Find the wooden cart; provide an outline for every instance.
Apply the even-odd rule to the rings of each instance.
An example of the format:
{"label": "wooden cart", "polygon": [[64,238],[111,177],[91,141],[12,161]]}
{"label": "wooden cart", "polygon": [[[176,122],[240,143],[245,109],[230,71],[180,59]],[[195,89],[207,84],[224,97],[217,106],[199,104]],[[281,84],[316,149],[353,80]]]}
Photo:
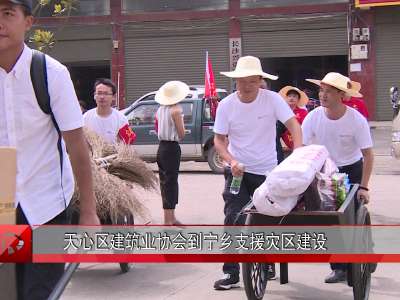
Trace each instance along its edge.
{"label": "wooden cart", "polygon": [[[354,224],[361,225],[371,225],[369,211],[363,204],[359,204],[355,196],[359,185],[353,185],[342,206],[336,211],[312,211],[308,210],[302,211],[294,211],[284,217],[272,217],[253,212],[248,212],[246,223],[248,225],[274,225],[278,224],[287,225],[350,225]],[[258,300],[263,299],[267,285],[267,280],[265,263],[242,263],[243,280],[247,298],[251,300]],[[348,265],[348,285],[353,288],[354,300],[367,300],[369,296],[371,278],[371,274],[376,270],[376,264],[372,263],[352,263]],[[307,201],[318,196],[315,185],[311,185],[304,194],[304,198],[306,209],[312,206],[312,201]],[[280,283],[284,284],[288,283],[288,267],[287,263],[280,263]],[[354,240],[355,245],[365,245],[365,247],[371,247],[372,243],[370,234],[363,235],[363,240]]]}

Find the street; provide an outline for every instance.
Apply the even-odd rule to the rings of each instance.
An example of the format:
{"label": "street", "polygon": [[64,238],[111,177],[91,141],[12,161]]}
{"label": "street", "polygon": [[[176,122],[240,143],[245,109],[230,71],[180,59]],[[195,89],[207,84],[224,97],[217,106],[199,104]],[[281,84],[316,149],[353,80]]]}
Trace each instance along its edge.
{"label": "street", "polygon": [[[189,299],[193,300],[202,299],[246,299],[242,281],[240,288],[224,291],[215,291],[212,284],[222,275],[221,264],[202,263],[168,264],[134,264],[129,272],[125,274],[120,273],[119,265],[115,263],[105,264],[82,264],[67,287],[61,299],[94,299],[98,300],[119,299],[157,300],[162,299],[174,300]],[[185,224],[221,224],[223,220],[223,202],[221,194],[224,182],[223,176],[210,173],[206,163],[187,162],[181,164],[180,185],[180,202],[176,210],[178,219]],[[375,147],[375,165],[370,185],[371,195],[371,203],[367,206],[372,216],[372,224],[400,224],[399,182],[400,162],[390,157],[390,146],[391,128],[389,122],[375,122],[371,124]],[[289,267],[289,284],[279,285],[279,279],[268,282],[265,299],[278,300],[285,299],[324,300],[333,299],[338,300],[353,299],[352,289],[344,283],[336,284],[324,284],[324,278],[330,271],[328,263],[291,263]],[[400,298],[400,264],[387,264],[380,264],[372,277],[370,300],[392,300]],[[143,195],[152,213],[154,224],[162,224],[161,197],[156,193],[147,193]]]}

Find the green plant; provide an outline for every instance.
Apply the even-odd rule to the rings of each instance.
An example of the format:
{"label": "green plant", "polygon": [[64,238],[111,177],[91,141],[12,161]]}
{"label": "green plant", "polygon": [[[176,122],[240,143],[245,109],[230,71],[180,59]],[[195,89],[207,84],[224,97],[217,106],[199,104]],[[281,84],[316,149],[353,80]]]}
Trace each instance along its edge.
{"label": "green plant", "polygon": [[[53,17],[62,17],[66,22],[71,14],[72,10],[77,10],[77,5],[79,2],[79,0],[40,0],[37,4],[33,11],[33,15],[36,17],[40,17],[40,13],[43,8],[47,6],[51,6],[53,10]],[[56,33],[52,31],[46,29],[38,28],[34,28],[29,36],[29,42],[33,43],[34,47],[39,50],[45,52],[55,46],[56,40]],[[56,32],[58,32],[65,26],[59,26]]]}

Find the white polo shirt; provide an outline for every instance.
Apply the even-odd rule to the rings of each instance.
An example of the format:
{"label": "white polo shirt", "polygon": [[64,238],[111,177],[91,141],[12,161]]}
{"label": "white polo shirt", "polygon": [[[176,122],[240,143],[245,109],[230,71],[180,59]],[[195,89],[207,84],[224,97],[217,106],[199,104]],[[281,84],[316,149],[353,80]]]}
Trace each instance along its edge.
{"label": "white polo shirt", "polygon": [[293,112],[285,101],[278,93],[260,88],[257,97],[252,103],[244,103],[240,101],[236,92],[228,96],[221,101],[218,107],[214,128],[215,133],[228,136],[229,143],[228,150],[234,158],[245,166],[245,172],[260,175],[265,175],[267,171],[272,170],[277,164],[276,141],[276,122],[278,120],[284,123],[294,116]]}
{"label": "white polo shirt", "polygon": [[[31,81],[30,72],[30,66],[32,58],[32,50],[26,46],[13,69],[8,73],[0,67],[0,146],[6,146],[17,147],[17,174],[16,207],[19,202],[30,225],[39,225],[47,222],[63,211],[68,204],[72,196],[74,188],[74,181],[70,161],[66,152],[64,140],[62,144],[64,155],[62,186],[59,155],[57,148],[58,135],[49,115],[43,113],[37,102]],[[61,131],[73,130],[83,126],[82,115],[70,76],[67,68],[52,58],[46,55],[48,84],[52,110]]]}

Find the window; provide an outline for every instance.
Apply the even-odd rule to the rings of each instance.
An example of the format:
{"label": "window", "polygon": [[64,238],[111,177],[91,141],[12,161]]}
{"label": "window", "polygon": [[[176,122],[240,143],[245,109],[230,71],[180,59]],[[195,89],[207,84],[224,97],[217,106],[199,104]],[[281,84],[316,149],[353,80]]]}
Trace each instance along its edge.
{"label": "window", "polygon": [[[73,2],[76,3],[72,6],[75,8],[71,10],[71,16],[87,16],[110,15],[110,0],[81,0]],[[50,4],[42,7],[38,6],[40,1],[38,0],[33,1],[33,7],[41,7],[36,14],[36,17],[50,17],[54,15],[54,1],[51,1]]]}
{"label": "window", "polygon": [[[127,116],[130,125],[133,126],[154,125],[155,122],[155,118],[159,104],[144,104],[138,106],[130,112]],[[182,108],[184,117],[184,124],[191,124],[193,121],[193,103],[181,103]]]}
{"label": "window", "polygon": [[229,0],[184,0],[186,1],[178,0],[148,0],[144,1],[140,0],[123,0],[122,7],[123,13],[148,12],[172,11],[187,10],[198,10],[202,11],[207,10],[224,10],[228,9],[229,4]]}
{"label": "window", "polygon": [[193,121],[193,103],[181,103],[182,108],[184,117],[184,123],[187,124],[191,124]]}
{"label": "window", "polygon": [[280,7],[294,5],[302,6],[305,5],[314,5],[312,4],[319,5],[337,3],[347,3],[350,1],[348,0],[241,0],[240,3],[240,7],[243,8],[248,8],[271,7]]}
{"label": "window", "polygon": [[[217,91],[217,95],[219,100],[221,100],[225,98],[227,95],[228,97],[228,93],[227,92]],[[198,99],[203,99],[204,95],[204,93],[200,93],[198,96]]]}
{"label": "window", "polygon": [[211,122],[213,121],[211,115],[211,110],[210,105],[208,101],[204,101],[203,110],[203,122]]}
{"label": "window", "polygon": [[132,126],[147,125],[154,125],[155,121],[155,116],[159,105],[157,104],[145,104],[137,107],[127,115],[128,120],[130,125]]}

